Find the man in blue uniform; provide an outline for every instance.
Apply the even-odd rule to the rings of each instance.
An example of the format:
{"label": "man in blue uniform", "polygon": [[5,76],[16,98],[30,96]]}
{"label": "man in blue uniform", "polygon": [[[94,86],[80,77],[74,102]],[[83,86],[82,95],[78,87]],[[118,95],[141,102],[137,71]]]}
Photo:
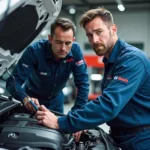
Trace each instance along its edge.
{"label": "man in blue uniform", "polygon": [[87,103],[79,109],[73,112],[69,112],[67,116],[57,117],[43,106],[39,108],[42,111],[38,111],[36,115],[39,123],[51,128],[60,129],[66,132],[74,132],[95,127],[106,122],[110,126],[111,130],[111,134],[118,145],[124,150],[146,150],[150,149],[150,118],[149,120],[150,112],[150,61],[146,55],[142,51],[135,47],[128,44],[122,40],[117,36],[117,28],[113,21],[112,14],[107,10],[103,8],[98,8],[87,11],[81,18],[80,24],[85,30],[87,36],[89,41],[93,48],[96,54],[100,56],[104,56],[103,61],[105,65],[105,69],[104,76],[102,84],[102,95],[98,97],[94,100]]}
{"label": "man in blue uniform", "polygon": [[43,103],[48,109],[53,110],[59,112],[63,112],[64,96],[62,90],[65,86],[68,79],[71,73],[73,74],[74,78],[75,85],[77,89],[77,94],[75,104],[72,109],[73,111],[81,107],[87,102],[89,86],[87,67],[83,57],[82,51],[78,44],[74,42],[75,38],[75,27],[74,23],[70,20],[66,18],[58,18],[51,26],[51,35],[49,35],[49,40],[41,40],[31,45],[26,49],[18,63],[13,71],[12,76],[7,80],[7,84],[6,86],[8,91],[17,99],[23,102],[26,108],[33,111],[33,108],[29,102],[29,98],[38,106]]}

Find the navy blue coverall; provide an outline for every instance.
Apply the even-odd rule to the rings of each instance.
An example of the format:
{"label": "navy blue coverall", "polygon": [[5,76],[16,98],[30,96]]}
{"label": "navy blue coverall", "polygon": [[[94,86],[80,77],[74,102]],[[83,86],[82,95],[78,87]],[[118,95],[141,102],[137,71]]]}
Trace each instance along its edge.
{"label": "navy blue coverall", "polygon": [[[119,130],[123,129],[119,136],[112,133],[112,135],[121,148],[125,150],[143,150],[150,149],[150,128],[147,127],[150,125],[150,61],[148,57],[140,50],[128,44],[122,40],[118,39],[110,55],[109,59],[104,58],[103,60],[105,67],[104,77],[101,85],[102,89],[102,95],[96,98],[96,100],[90,101],[80,109],[73,112],[69,112],[68,116],[59,117],[58,122],[60,129],[66,132],[75,132],[79,130],[87,129],[95,127],[106,122],[112,129]],[[131,129],[135,129],[136,127],[139,129],[141,126],[141,130],[137,130],[138,131],[133,133],[127,132],[123,132]]]}
{"label": "navy blue coverall", "polygon": [[64,96],[62,90],[65,86],[68,79],[71,73],[73,73],[75,85],[77,88],[77,94],[75,104],[72,110],[79,108],[84,105],[87,101],[88,97],[89,86],[89,82],[86,63],[85,63],[82,52],[79,46],[75,41],[73,44],[71,50],[67,56],[63,59],[58,62],[54,57],[52,53],[51,46],[48,40],[40,40],[26,48],[26,49],[18,63],[12,73],[15,79],[15,86],[14,83],[14,79],[10,76],[7,81],[6,87],[10,94],[12,94],[17,99],[21,101],[26,97],[25,93],[26,94],[31,97],[37,98],[40,104],[44,104],[48,108],[55,111],[63,112]]}

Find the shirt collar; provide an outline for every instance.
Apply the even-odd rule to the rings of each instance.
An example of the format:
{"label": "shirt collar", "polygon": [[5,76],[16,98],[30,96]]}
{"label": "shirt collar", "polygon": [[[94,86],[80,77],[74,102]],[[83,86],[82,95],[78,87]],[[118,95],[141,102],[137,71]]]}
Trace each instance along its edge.
{"label": "shirt collar", "polygon": [[105,57],[103,58],[103,62],[106,63],[115,63],[121,51],[124,46],[125,42],[123,41],[119,38],[118,39],[112,50],[109,58],[108,59]]}
{"label": "shirt collar", "polygon": [[53,58],[52,50],[51,49],[51,45],[49,41],[47,41],[46,49],[45,54],[46,58],[49,59],[49,58]]}

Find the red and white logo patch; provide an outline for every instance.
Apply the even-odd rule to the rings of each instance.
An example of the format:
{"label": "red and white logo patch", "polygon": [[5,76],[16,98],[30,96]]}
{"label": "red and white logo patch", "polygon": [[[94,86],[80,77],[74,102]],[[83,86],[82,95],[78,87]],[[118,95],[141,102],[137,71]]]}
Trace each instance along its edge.
{"label": "red and white logo patch", "polygon": [[73,62],[74,59],[73,58],[69,58],[65,60],[64,59],[63,63]]}
{"label": "red and white logo patch", "polygon": [[65,61],[67,62],[73,62],[73,58],[70,58]]}
{"label": "red and white logo patch", "polygon": [[84,61],[82,60],[78,61],[76,63],[77,66],[83,65],[81,64],[84,64]]}
{"label": "red and white logo patch", "polygon": [[107,76],[107,80],[111,80],[112,78],[112,76]]}
{"label": "red and white logo patch", "polygon": [[128,83],[128,79],[124,78],[120,76],[114,76],[114,80],[118,80],[124,82],[124,83]]}

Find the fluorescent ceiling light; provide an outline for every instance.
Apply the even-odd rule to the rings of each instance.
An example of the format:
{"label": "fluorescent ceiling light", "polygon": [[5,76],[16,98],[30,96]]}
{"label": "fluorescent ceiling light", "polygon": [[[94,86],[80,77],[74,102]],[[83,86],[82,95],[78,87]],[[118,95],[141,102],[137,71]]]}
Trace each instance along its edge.
{"label": "fluorescent ceiling light", "polygon": [[69,9],[69,13],[71,14],[75,14],[76,12],[75,7],[74,9],[73,7]]}
{"label": "fluorescent ceiling light", "polygon": [[119,11],[124,11],[125,9],[125,7],[121,4],[120,4],[116,7],[118,7]]}

